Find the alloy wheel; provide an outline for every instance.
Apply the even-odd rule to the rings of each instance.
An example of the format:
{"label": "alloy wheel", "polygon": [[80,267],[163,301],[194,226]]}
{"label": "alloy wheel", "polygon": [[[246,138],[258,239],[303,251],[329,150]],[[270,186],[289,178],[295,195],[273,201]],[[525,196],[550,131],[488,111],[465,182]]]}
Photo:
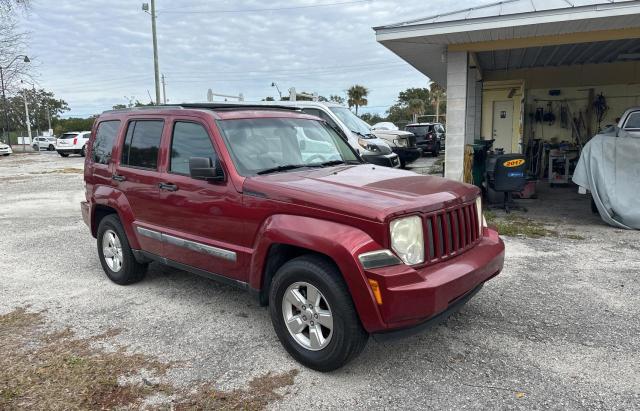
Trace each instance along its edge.
{"label": "alloy wheel", "polygon": [[282,313],[285,324],[289,332],[296,342],[307,350],[318,351],[326,347],[332,339],[334,326],[332,312],[327,300],[317,287],[305,282],[297,282],[290,285],[285,292],[282,301]]}
{"label": "alloy wheel", "polygon": [[123,257],[122,248],[120,240],[118,236],[114,231],[109,229],[104,232],[103,237],[102,243],[103,251],[103,255],[106,263],[110,269],[114,272],[118,272],[122,268],[123,262]]}

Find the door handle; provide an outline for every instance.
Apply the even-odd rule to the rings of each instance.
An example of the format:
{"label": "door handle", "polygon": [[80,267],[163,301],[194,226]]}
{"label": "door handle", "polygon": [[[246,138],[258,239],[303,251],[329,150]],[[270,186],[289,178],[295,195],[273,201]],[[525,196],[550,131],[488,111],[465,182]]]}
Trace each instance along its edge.
{"label": "door handle", "polygon": [[126,180],[126,177],[121,175],[113,174],[112,176],[112,180],[118,181],[121,182]]}
{"label": "door handle", "polygon": [[178,190],[178,186],[174,184],[170,183],[159,183],[158,186],[161,190],[169,191],[173,192]]}

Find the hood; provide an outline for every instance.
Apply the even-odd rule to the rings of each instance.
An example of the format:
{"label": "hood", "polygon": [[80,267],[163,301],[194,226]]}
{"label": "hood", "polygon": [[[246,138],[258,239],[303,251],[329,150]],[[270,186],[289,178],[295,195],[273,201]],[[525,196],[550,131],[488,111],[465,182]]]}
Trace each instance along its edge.
{"label": "hood", "polygon": [[434,176],[425,176],[408,171],[364,164],[353,166],[342,166],[320,169],[294,171],[246,178],[244,182],[244,190],[273,200],[310,207],[382,222],[392,217],[415,212],[428,212],[474,200],[480,190],[474,186]]}
{"label": "hood", "polygon": [[400,137],[405,137],[413,135],[413,133],[408,131],[398,130],[372,130],[374,134],[375,135],[380,138],[384,138],[384,136],[391,136],[395,138]]}

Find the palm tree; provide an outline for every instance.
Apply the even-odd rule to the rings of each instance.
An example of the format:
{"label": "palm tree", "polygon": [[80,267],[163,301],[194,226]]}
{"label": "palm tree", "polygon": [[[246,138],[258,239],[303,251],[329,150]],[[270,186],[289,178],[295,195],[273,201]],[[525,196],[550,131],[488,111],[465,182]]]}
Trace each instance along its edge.
{"label": "palm tree", "polygon": [[425,107],[425,103],[423,100],[419,99],[411,99],[408,104],[408,109],[410,114],[412,114],[413,122],[417,122],[417,118],[419,114],[420,115],[424,113]]}
{"label": "palm tree", "polygon": [[369,90],[365,87],[361,85],[354,85],[348,89],[347,93],[348,97],[348,104],[349,108],[355,106],[355,114],[358,115],[358,108],[361,106],[366,106],[368,103],[367,97]]}
{"label": "palm tree", "polygon": [[430,85],[430,94],[431,104],[434,106],[436,114],[436,122],[440,121],[439,120],[440,112],[440,107],[441,103],[446,97],[446,93],[445,89],[433,81]]}

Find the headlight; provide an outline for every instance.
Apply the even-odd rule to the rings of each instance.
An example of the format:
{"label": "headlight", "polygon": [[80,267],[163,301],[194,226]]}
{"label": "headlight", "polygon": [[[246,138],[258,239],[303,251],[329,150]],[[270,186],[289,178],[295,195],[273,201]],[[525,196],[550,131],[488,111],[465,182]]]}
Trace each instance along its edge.
{"label": "headlight", "polygon": [[369,144],[365,139],[359,138],[358,140],[358,144],[363,148],[366,150],[370,151],[375,152],[379,151],[378,147],[374,145]]}
{"label": "headlight", "polygon": [[482,196],[479,196],[476,200],[477,221],[480,223],[479,226],[479,237],[482,237],[482,232],[484,227],[488,227],[487,226],[486,220],[483,214],[482,207]]}
{"label": "headlight", "polygon": [[407,147],[408,143],[408,140],[405,138],[399,138],[392,141],[395,143],[397,147]]}
{"label": "headlight", "polygon": [[402,260],[406,265],[414,265],[424,262],[424,244],[422,220],[418,215],[409,217],[401,218],[391,221],[390,225],[391,245],[393,250]]}

